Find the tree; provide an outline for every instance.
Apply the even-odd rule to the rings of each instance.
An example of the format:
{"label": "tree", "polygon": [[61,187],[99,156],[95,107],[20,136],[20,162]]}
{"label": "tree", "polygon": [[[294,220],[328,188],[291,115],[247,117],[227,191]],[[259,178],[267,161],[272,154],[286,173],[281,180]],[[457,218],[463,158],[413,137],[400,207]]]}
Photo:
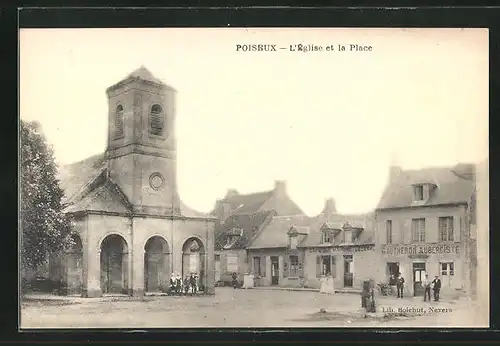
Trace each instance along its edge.
{"label": "tree", "polygon": [[57,166],[55,162],[52,149],[47,142],[38,123],[21,121],[20,148],[21,146],[20,179],[21,190],[20,205],[21,268],[34,269],[45,262],[51,254],[59,252],[71,242],[69,235],[71,229],[69,217],[62,212],[63,208],[61,201],[65,193],[60,187],[57,178]]}

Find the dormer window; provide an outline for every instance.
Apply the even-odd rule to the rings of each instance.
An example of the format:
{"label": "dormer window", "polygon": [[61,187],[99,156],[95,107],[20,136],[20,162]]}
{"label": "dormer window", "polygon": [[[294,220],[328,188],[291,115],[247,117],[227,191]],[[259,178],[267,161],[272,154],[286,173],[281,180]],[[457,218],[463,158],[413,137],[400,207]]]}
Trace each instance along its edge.
{"label": "dormer window", "polygon": [[293,250],[297,249],[297,245],[298,241],[296,234],[295,236],[291,236],[290,239],[290,249]]}
{"label": "dormer window", "polygon": [[227,234],[226,239],[226,244],[224,247],[224,249],[230,249],[238,240],[242,235],[243,233],[243,229],[235,229],[237,228],[233,229]]}
{"label": "dormer window", "polygon": [[344,243],[350,243],[354,242],[353,233],[351,229],[347,229],[345,230],[344,231]]}
{"label": "dormer window", "polygon": [[422,201],[424,198],[424,186],[422,185],[414,185],[414,200],[417,201]]}
{"label": "dormer window", "polygon": [[323,231],[322,232],[322,241],[320,241],[324,244],[329,244],[333,243],[334,237],[333,233],[331,231],[325,230]]}

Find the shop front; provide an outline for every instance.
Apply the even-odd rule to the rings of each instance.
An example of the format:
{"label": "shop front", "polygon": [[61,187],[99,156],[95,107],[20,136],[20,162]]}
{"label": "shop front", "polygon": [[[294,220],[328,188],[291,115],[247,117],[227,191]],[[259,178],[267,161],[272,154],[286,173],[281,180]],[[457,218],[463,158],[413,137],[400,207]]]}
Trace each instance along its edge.
{"label": "shop front", "polygon": [[363,281],[372,277],[376,266],[379,262],[379,255],[375,252],[375,248],[374,244],[345,244],[347,245],[323,246],[310,247],[306,249],[305,254],[304,275],[307,287],[314,288],[320,288],[321,282],[328,278],[333,278],[335,289],[361,289]]}
{"label": "shop front", "polygon": [[464,247],[462,243],[454,242],[447,243],[406,244],[402,245],[384,245],[382,249],[382,256],[385,263],[385,281],[390,284],[398,274],[404,278],[405,282],[405,294],[413,296],[424,296],[424,288],[423,283],[426,277],[431,281],[437,276],[441,279],[442,285],[442,293],[446,294],[455,292],[464,288],[463,275],[464,265]]}

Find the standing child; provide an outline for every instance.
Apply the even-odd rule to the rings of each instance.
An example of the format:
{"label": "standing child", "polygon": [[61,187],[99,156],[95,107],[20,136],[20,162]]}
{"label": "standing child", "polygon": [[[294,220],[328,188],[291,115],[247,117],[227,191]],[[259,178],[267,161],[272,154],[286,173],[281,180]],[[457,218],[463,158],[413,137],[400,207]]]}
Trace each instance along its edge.
{"label": "standing child", "polygon": [[183,294],[182,293],[182,282],[181,277],[177,272],[176,277],[176,293],[179,295]]}
{"label": "standing child", "polygon": [[169,295],[173,295],[175,292],[175,288],[176,284],[175,279],[175,275],[176,274],[172,273],[170,279],[170,284]]}
{"label": "standing child", "polygon": [[184,294],[187,295],[189,290],[189,277],[186,275],[184,279],[183,286],[184,284]]}

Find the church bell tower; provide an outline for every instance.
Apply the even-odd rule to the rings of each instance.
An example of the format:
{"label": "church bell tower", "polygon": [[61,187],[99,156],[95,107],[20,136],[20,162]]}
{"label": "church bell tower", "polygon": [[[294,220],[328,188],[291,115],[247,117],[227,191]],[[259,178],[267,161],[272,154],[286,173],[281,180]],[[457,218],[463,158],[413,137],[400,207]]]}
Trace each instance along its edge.
{"label": "church bell tower", "polygon": [[177,190],[176,171],[176,145],[174,128],[175,114],[175,90],[153,76],[151,72],[142,66],[121,81],[107,89],[109,110],[108,123],[108,137],[106,154],[109,177],[119,186],[132,204],[135,212],[140,213],[166,215],[180,213],[180,203]]}

